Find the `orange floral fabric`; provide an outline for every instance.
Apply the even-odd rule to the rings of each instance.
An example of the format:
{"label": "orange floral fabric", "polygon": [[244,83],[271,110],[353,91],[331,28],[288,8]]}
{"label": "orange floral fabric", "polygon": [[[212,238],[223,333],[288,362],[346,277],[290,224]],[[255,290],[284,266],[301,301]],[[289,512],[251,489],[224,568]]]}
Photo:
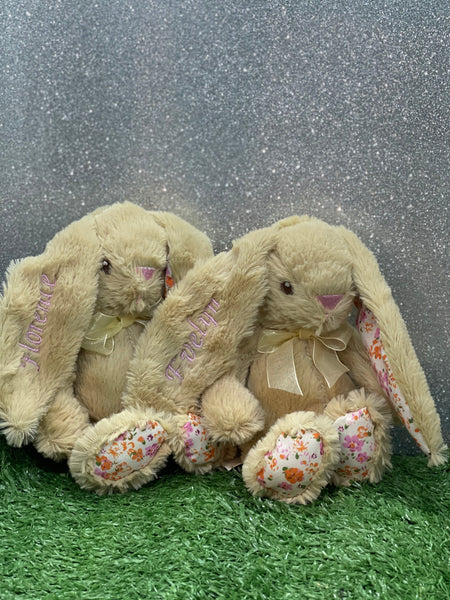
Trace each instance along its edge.
{"label": "orange floral fabric", "polygon": [[369,464],[372,459],[376,448],[376,444],[374,438],[374,426],[367,408],[362,409],[348,413],[335,421],[335,425],[338,431],[341,447],[341,454],[340,461],[337,472],[351,480],[363,480],[368,478]]}
{"label": "orange floral fabric", "polygon": [[104,479],[115,481],[119,480],[133,471],[141,469],[150,463],[166,439],[167,435],[163,427],[157,421],[150,421],[142,428],[136,427],[126,431],[116,438],[111,445],[105,445],[98,454],[95,459],[95,465],[94,473]]}
{"label": "orange floral fabric", "polygon": [[286,496],[296,496],[303,492],[308,486],[317,472],[321,463],[323,452],[323,443],[319,433],[302,429],[298,431],[296,436],[290,436],[284,433],[278,437],[274,449],[266,453],[262,466],[257,475],[257,480],[262,487],[274,489]]}
{"label": "orange floral fabric", "polygon": [[216,458],[216,454],[218,447],[209,438],[201,417],[189,412],[188,420],[183,427],[183,431],[185,451],[186,456],[189,460],[197,465],[202,465],[212,461]]}
{"label": "orange floral fabric", "polygon": [[380,330],[375,315],[366,307],[361,304],[357,319],[357,327],[370,358],[373,367],[377,375],[379,381],[386,395],[394,407],[404,425],[423,452],[429,455],[429,449],[420,430],[414,420],[411,410],[394,377],[381,338]]}

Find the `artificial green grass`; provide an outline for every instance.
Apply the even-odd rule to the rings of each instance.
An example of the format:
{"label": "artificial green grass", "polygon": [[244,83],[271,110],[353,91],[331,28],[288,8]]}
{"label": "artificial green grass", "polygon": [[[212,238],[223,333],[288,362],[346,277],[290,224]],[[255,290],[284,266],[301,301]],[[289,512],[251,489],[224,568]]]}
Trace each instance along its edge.
{"label": "artificial green grass", "polygon": [[168,467],[159,479],[141,490],[118,496],[100,497],[78,488],[64,468],[57,469],[28,449],[9,449],[1,439],[0,444],[0,600],[20,599],[129,600],[140,599],[280,599],[416,599],[444,600],[449,598],[449,525],[450,483],[448,467],[429,470],[423,457],[394,457],[394,468],[379,485],[360,484],[348,489],[328,488],[313,505],[292,506],[253,497],[245,490],[239,470],[198,477],[186,474],[173,465]]}

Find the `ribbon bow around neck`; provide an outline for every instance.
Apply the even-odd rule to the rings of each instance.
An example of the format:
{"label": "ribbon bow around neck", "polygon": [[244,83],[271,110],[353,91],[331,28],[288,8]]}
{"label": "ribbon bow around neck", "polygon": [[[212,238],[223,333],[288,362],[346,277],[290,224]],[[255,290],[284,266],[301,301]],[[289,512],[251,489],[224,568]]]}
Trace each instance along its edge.
{"label": "ribbon bow around neck", "polygon": [[295,340],[305,340],[310,339],[312,343],[312,357],[314,365],[324,378],[330,389],[342,375],[350,370],[340,361],[337,353],[346,349],[348,343],[352,335],[352,329],[347,323],[339,328],[322,336],[315,335],[312,330],[304,329],[293,331],[264,330],[258,342],[257,351],[266,354],[266,374],[269,388],[279,389],[294,394],[304,396],[299,382],[295,365]]}
{"label": "ribbon bow around neck", "polygon": [[114,350],[114,338],[121,330],[130,326],[135,323],[145,326],[150,317],[142,317],[138,319],[134,316],[130,315],[123,317],[111,316],[98,312],[94,314],[88,329],[82,342],[81,347],[85,350],[98,353],[106,356],[111,355]]}

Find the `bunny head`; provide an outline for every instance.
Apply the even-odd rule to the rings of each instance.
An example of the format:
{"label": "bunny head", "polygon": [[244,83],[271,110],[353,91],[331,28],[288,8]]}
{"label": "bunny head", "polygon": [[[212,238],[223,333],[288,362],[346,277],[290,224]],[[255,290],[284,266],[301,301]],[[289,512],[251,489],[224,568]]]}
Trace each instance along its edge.
{"label": "bunny head", "polygon": [[130,203],[113,205],[95,219],[96,234],[101,250],[101,265],[98,274],[96,310],[119,316],[134,315],[149,317],[176,282],[180,281],[196,262],[212,256],[212,247],[208,238],[187,222],[171,213],[148,211]]}
{"label": "bunny head", "polygon": [[335,227],[310,217],[291,217],[274,225],[274,247],[267,259],[269,290],[261,311],[263,327],[291,331],[306,329],[318,336],[330,334],[346,323],[354,303],[358,306],[357,328],[382,388],[396,410],[400,418],[419,446],[429,457],[429,465],[441,464],[444,460],[444,445],[440,428],[440,422],[425,378],[404,323],[390,290],[380,271],[375,257],[353,233],[343,227]]}
{"label": "bunny head", "polygon": [[169,242],[165,229],[158,224],[149,212],[138,210],[127,211],[126,217],[121,210],[114,209],[96,219],[96,231],[103,253],[98,272],[98,290],[95,310],[109,315],[120,316],[135,315],[149,318],[157,305],[162,301],[172,284],[169,260]]}
{"label": "bunny head", "polygon": [[330,226],[316,219],[304,218],[291,218],[275,225],[276,235],[275,249],[268,256],[268,272],[269,290],[262,312],[265,327],[276,329],[295,330],[302,328],[313,330],[317,335],[335,330],[346,321],[352,308],[356,292],[352,275],[352,258],[346,243],[338,229]]}
{"label": "bunny head", "polygon": [[26,258],[10,266],[0,304],[0,425],[10,444],[19,445],[34,435],[38,423],[59,390],[71,388],[78,354],[94,314],[101,313],[114,317],[149,318],[175,281],[182,278],[196,261],[212,256],[211,244],[206,236],[183,220],[169,213],[148,211],[128,202],[99,209],[68,226],[54,237],[40,256]]}

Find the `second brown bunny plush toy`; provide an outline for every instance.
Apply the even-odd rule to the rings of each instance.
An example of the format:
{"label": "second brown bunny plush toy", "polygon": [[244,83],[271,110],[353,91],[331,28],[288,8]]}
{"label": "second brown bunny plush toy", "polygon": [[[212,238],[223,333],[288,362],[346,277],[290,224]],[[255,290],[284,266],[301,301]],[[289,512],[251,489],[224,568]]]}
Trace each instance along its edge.
{"label": "second brown bunny plush toy", "polygon": [[[221,452],[215,454],[214,444],[229,442],[240,445],[244,451],[243,477],[250,492],[289,502],[305,503],[314,499],[330,479],[343,486],[354,480],[378,481],[390,461],[390,420],[393,407],[429,459],[430,467],[444,461],[444,448],[438,415],[400,313],[370,251],[350,231],[307,217],[292,217],[265,229],[252,232],[234,243],[233,249],[194,267],[157,311],[141,338],[132,361],[121,414],[101,421],[79,440],[71,457],[71,471],[82,486],[102,492],[137,487],[154,478],[164,461],[158,459],[171,451],[179,464],[190,471],[203,472],[216,465]],[[360,305],[358,332],[346,323],[356,298]],[[250,368],[248,387],[244,385]]]}
{"label": "second brown bunny plush toy", "polygon": [[57,460],[70,457],[75,442],[89,424],[119,411],[129,365],[139,339],[155,311],[175,282],[179,281],[196,262],[212,256],[212,248],[207,236],[177,216],[166,212],[152,212],[128,202],[101,208],[70,225],[49,242],[43,254],[12,263],[8,274],[4,294],[0,299],[0,427],[11,445],[17,446],[30,441],[47,457]]}

